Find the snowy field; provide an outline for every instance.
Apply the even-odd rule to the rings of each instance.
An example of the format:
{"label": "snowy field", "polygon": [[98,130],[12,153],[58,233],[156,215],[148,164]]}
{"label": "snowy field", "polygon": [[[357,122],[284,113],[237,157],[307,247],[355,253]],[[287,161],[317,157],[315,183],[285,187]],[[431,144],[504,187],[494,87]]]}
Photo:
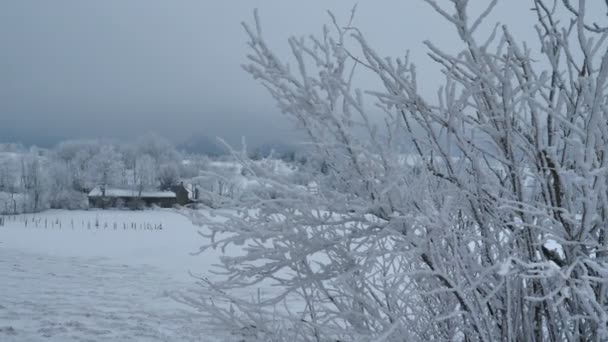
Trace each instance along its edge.
{"label": "snowy field", "polygon": [[203,228],[192,225],[188,218],[174,212],[159,209],[139,212],[123,211],[49,211],[39,214],[8,217],[0,228],[0,341],[202,341],[225,340],[218,337],[214,339],[201,327],[198,314],[192,309],[176,302],[169,297],[171,293],[196,288],[195,281],[187,272],[206,276],[219,256],[212,252],[202,255],[192,255],[205,241],[196,233]]}

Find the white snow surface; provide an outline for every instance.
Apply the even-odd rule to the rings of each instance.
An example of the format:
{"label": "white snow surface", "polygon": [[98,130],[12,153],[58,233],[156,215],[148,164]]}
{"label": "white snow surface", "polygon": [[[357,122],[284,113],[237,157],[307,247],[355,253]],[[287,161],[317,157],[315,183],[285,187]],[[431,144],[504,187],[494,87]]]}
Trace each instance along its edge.
{"label": "white snow surface", "polygon": [[[111,188],[107,188],[105,192],[105,197],[121,197],[144,198],[175,198],[176,194],[171,191],[144,191],[140,192],[136,190],[125,189]],[[96,187],[91,190],[88,196],[100,197],[104,194],[101,189],[102,188]]]}
{"label": "white snow surface", "polygon": [[33,215],[23,215],[6,218],[4,226],[0,226],[0,341],[222,341],[227,339],[211,336],[204,328],[196,311],[171,299],[169,294],[196,288],[195,279],[187,272],[207,276],[213,264],[218,262],[219,254],[213,251],[200,255],[192,256],[205,241],[196,233],[203,228],[192,225],[189,219],[175,212],[157,209],[146,211],[50,211]]}

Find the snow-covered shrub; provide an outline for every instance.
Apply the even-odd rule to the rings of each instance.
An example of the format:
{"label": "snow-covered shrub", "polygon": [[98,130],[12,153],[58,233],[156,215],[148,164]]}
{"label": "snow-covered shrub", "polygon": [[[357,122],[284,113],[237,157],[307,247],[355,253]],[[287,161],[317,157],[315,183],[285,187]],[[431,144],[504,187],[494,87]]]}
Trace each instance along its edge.
{"label": "snow-covered shrub", "polygon": [[49,195],[49,207],[55,209],[69,209],[71,210],[84,209],[88,208],[88,199],[87,194],[68,188],[69,189],[59,189]]}
{"label": "snow-covered shrub", "polygon": [[258,198],[277,198],[281,194],[273,189],[271,183],[264,181],[276,177],[286,179],[294,173],[294,169],[281,160],[272,159],[248,160],[247,164],[241,163],[244,153],[234,155],[236,160],[210,161],[207,170],[200,170],[199,176],[188,180],[199,192],[198,201],[211,208],[232,207],[239,207]]}
{"label": "snow-covered shrub", "polygon": [[[537,15],[536,29],[542,50],[533,52],[501,25],[486,33],[480,30],[497,1],[487,1],[488,8],[474,15],[468,12],[468,0],[426,1],[459,35],[462,51],[453,55],[427,41],[430,56],[445,75],[445,82],[436,92],[438,98],[429,98],[418,89],[416,68],[407,58],[382,58],[352,23],[325,28],[319,38],[288,40],[296,62],[290,66],[275,55],[265,42],[256,14],[256,27],[246,26],[251,54],[247,71],[264,84],[284,112],[292,116],[306,132],[323,164],[323,176],[316,177],[317,194],[296,191],[280,177],[264,180],[283,195],[274,200],[261,198],[225,220],[202,220],[212,231],[210,249],[245,245],[242,254],[222,257],[222,280],[206,283],[202,296],[181,298],[208,313],[206,323],[225,328],[245,340],[338,341],[599,341],[608,339],[607,281],[608,277],[608,174],[606,166],[608,151],[608,29],[591,21],[588,1],[528,1]],[[353,72],[366,72],[378,79],[381,88],[365,92],[357,89]],[[238,298],[236,289],[262,284],[273,285],[274,292],[261,293],[256,299]],[[372,118],[378,107],[386,114],[381,128],[375,125]],[[594,3],[607,11],[604,1]],[[243,168],[253,163],[243,160]]]}

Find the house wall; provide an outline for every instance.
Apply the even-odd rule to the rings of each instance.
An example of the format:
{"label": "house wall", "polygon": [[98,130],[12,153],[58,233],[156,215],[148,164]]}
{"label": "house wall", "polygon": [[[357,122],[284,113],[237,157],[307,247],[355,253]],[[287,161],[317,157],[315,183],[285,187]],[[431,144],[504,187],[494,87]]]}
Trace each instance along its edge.
{"label": "house wall", "polygon": [[145,202],[146,206],[150,206],[154,205],[165,208],[170,208],[177,204],[178,204],[177,198],[143,198],[142,200]]}
{"label": "house wall", "polygon": [[190,203],[190,201],[188,191],[182,188],[182,190],[176,192],[176,202],[180,205],[185,205],[189,203]]}
{"label": "house wall", "polygon": [[171,191],[173,191],[176,195],[176,203],[183,206],[184,205],[188,204],[191,202],[189,196],[189,194],[186,188],[182,184],[175,186],[171,187]]}

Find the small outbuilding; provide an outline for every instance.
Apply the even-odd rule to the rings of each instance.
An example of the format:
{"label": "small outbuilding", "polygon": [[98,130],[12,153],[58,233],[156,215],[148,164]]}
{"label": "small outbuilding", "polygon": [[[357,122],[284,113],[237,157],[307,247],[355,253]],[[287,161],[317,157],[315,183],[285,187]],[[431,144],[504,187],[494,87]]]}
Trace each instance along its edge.
{"label": "small outbuilding", "polygon": [[178,185],[174,185],[167,189],[176,194],[176,201],[178,205],[184,206],[192,202],[192,196],[191,191],[190,191],[185,187],[183,182],[182,182]]}

